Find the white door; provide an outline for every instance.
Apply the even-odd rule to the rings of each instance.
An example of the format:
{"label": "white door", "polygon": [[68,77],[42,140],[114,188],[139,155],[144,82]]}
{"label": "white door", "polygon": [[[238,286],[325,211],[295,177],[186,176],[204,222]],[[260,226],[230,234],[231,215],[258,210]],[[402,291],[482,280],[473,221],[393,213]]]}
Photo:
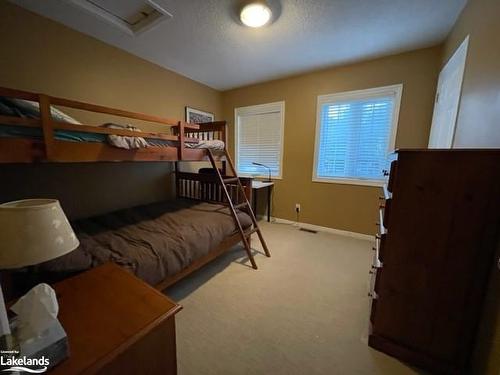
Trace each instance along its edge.
{"label": "white door", "polygon": [[452,148],[459,106],[463,78],[465,67],[469,37],[467,36],[460,46],[449,60],[440,73],[439,77],[431,129],[428,148]]}

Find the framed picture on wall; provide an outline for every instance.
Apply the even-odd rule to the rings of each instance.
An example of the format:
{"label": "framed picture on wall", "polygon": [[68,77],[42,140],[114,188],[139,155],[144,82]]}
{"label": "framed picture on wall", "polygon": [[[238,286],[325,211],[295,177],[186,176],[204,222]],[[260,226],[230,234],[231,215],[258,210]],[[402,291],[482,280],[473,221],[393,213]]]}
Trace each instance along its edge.
{"label": "framed picture on wall", "polygon": [[185,107],[186,114],[185,112],[186,119],[185,121],[189,123],[198,123],[213,122],[214,120],[214,114],[209,112],[202,111],[194,108],[189,107]]}

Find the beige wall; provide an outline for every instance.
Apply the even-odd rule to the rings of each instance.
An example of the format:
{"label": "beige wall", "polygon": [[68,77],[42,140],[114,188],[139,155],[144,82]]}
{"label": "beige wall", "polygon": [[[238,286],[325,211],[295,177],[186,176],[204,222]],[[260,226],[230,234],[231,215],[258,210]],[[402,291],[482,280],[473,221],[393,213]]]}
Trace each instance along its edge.
{"label": "beige wall", "polygon": [[439,46],[347,66],[324,70],[228,91],[222,94],[223,116],[229,123],[229,148],[234,150],[234,108],[285,100],[285,125],[283,179],[276,184],[273,208],[273,216],[295,220],[295,203],[301,203],[301,221],[322,226],[368,234],[372,234],[376,231],[375,222],[377,221],[379,188],[363,186],[312,182],[312,172],[316,115],[316,101],[318,95],[404,83],[398,130],[396,141],[397,147],[425,147],[428,141],[437,77],[440,65],[441,51]]}
{"label": "beige wall", "polygon": [[128,162],[118,163],[107,162],[103,163],[50,163],[21,165],[17,164],[0,164],[0,203],[27,198],[53,198],[59,200],[66,214],[71,220],[89,217],[139,205],[171,199],[174,192],[173,180],[170,175],[172,168],[171,163],[146,163]]}
{"label": "beige wall", "polygon": [[467,61],[463,84],[461,101],[454,143],[454,147],[500,147],[500,9],[500,0],[469,0],[468,4],[462,13],[447,40],[445,44],[443,64],[446,62],[466,36],[470,34]]}
{"label": "beige wall", "polygon": [[[443,66],[466,36],[470,35],[468,54],[456,131],[454,147],[491,147],[500,148],[500,0],[469,0],[448,38],[444,46]],[[500,375],[500,273],[494,263],[492,269],[490,283],[487,290],[485,307],[480,327],[474,360],[474,374]],[[500,257],[500,244],[495,258]]]}

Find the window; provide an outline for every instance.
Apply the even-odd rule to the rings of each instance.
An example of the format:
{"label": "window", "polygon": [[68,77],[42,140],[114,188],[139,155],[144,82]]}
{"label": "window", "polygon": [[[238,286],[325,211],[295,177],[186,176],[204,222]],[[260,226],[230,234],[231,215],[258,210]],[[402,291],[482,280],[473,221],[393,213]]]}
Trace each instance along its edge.
{"label": "window", "polygon": [[379,186],[385,181],[382,170],[389,168],[388,155],[394,150],[394,146],[402,89],[402,85],[393,86],[328,95],[318,96],[315,153],[313,175],[313,181],[347,183]]}
{"label": "window", "polygon": [[238,174],[243,176],[268,177],[268,170],[264,167],[253,164],[254,162],[268,166],[271,170],[272,177],[281,179],[282,173],[283,137],[284,127],[284,102],[276,102],[267,104],[245,107],[235,108],[235,148],[236,166]]}

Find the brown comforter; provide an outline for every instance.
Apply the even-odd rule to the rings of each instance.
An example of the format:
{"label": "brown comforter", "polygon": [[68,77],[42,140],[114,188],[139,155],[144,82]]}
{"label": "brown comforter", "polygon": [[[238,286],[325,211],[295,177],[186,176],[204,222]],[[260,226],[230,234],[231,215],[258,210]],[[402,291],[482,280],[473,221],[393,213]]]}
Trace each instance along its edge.
{"label": "brown comforter", "polygon": [[[228,236],[235,232],[236,228],[228,208],[220,205],[183,200],[176,200],[122,210],[101,216],[77,221],[72,224],[76,234],[80,241],[80,246],[71,253],[42,265],[42,269],[46,271],[67,272],[84,270],[106,262],[111,261],[131,269],[140,278],[153,285],[189,266],[192,262],[206,254]],[[240,212],[239,217],[243,226],[248,227],[252,224],[247,214]]]}

